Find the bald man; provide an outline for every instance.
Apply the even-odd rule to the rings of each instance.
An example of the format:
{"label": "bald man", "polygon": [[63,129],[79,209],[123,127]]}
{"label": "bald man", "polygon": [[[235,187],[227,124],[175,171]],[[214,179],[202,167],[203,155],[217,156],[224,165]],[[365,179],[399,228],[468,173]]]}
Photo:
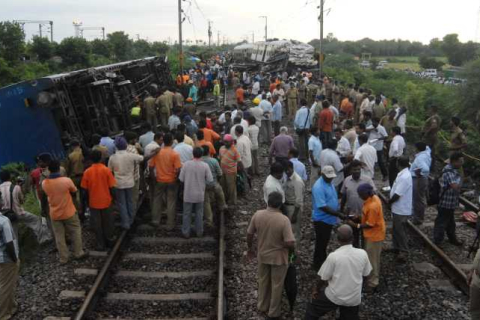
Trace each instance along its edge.
{"label": "bald man", "polygon": [[[355,320],[359,319],[358,313],[361,300],[361,295],[363,278],[369,275],[372,269],[367,253],[362,249],[357,249],[352,246],[353,234],[352,228],[348,225],[341,225],[337,230],[337,239],[341,246],[335,251],[329,254],[318,273],[320,278],[312,294],[312,301],[307,304],[305,320],[316,320],[320,317],[332,311],[335,312],[339,307],[341,319]],[[328,286],[324,289],[318,290],[324,281],[328,282]]]}

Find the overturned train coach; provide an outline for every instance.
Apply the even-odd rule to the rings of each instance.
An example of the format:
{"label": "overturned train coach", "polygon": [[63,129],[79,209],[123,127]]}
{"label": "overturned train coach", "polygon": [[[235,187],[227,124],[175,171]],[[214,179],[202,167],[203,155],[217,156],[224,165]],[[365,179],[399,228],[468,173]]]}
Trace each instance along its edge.
{"label": "overturned train coach", "polygon": [[136,97],[142,96],[147,90],[154,90],[158,87],[172,85],[172,80],[167,62],[164,57],[152,57],[45,77],[8,86],[0,89],[0,166],[10,162],[23,162],[32,165],[36,155],[43,152],[49,152],[58,159],[64,158],[69,143],[73,138],[87,144],[92,135],[105,127],[113,135],[136,127],[130,116]]}
{"label": "overturned train coach", "polygon": [[276,41],[259,42],[252,44],[244,44],[237,46],[233,49],[233,61],[232,68],[242,70],[252,70],[268,72],[288,70],[299,69],[305,70],[316,66],[317,63],[314,59],[314,47],[295,40],[278,40]]}

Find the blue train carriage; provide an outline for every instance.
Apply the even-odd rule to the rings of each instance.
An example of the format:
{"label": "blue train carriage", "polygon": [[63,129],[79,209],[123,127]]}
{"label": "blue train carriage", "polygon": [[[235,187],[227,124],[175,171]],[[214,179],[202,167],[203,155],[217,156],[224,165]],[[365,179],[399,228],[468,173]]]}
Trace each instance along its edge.
{"label": "blue train carriage", "polygon": [[128,129],[135,129],[136,124],[132,123],[130,112],[135,103],[136,98],[142,98],[147,90],[154,91],[161,86],[172,85],[172,80],[166,60],[162,57],[152,57],[50,76],[35,80],[22,82],[0,89],[0,127],[2,131],[0,138],[0,166],[10,162],[22,162],[33,165],[35,156],[42,152],[49,152],[58,159],[64,159],[69,142],[75,138],[88,145],[91,135],[102,128],[107,128],[112,135],[119,134]]}

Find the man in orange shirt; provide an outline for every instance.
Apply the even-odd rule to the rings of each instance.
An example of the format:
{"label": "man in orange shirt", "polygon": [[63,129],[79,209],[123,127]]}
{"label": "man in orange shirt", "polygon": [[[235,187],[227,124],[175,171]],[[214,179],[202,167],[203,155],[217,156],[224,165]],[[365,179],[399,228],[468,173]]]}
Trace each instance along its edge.
{"label": "man in orange shirt", "polygon": [[346,119],[352,119],[354,114],[354,110],[353,99],[348,97],[345,97],[342,101],[340,108],[340,110],[344,112],[346,116]]}
{"label": "man in orange shirt", "polygon": [[52,221],[52,228],[55,235],[56,244],[60,259],[60,263],[64,264],[68,263],[69,255],[69,251],[66,242],[65,235],[66,231],[73,243],[74,259],[83,259],[86,255],[83,249],[80,221],[76,213],[76,209],[73,203],[72,196],[77,190],[72,180],[66,177],[62,177],[60,173],[60,163],[56,160],[52,160],[48,167],[50,174],[42,183],[42,189],[48,198],[49,210],[49,214]]}
{"label": "man in orange shirt", "polygon": [[92,166],[85,171],[81,182],[81,187],[85,190],[88,195],[88,200],[91,216],[91,224],[94,230],[96,239],[96,251],[104,251],[107,246],[111,246],[113,242],[114,217],[110,208],[112,200],[113,187],[116,185],[116,181],[111,171],[101,162],[102,156],[101,151],[95,150],[91,153],[90,157],[93,162]]}
{"label": "man in orange shirt", "polygon": [[197,126],[200,128],[198,129],[203,131],[205,141],[207,141],[213,144],[216,141],[220,140],[220,135],[218,134],[214,131],[208,128],[207,129],[207,124],[206,120],[202,119],[199,121],[199,125]]}
{"label": "man in orange shirt", "polygon": [[318,127],[320,129],[321,133],[320,138],[322,142],[323,145],[326,145],[328,141],[332,139],[334,116],[333,112],[330,109],[330,103],[326,100],[325,99],[322,103],[322,109],[319,114]]}
{"label": "man in orange shirt", "polygon": [[358,186],[357,192],[360,198],[364,201],[361,219],[361,223],[356,224],[351,221],[348,222],[353,228],[362,229],[365,241],[365,251],[367,252],[369,260],[373,268],[367,280],[367,288],[363,292],[374,292],[379,283],[380,260],[382,248],[386,230],[383,212],[382,203],[379,197],[375,193],[372,185],[368,183],[364,183]]}
{"label": "man in orange shirt", "polygon": [[244,104],[244,90],[241,85],[238,85],[237,89],[236,90],[236,100],[238,105],[240,106]]}
{"label": "man in orange shirt", "polygon": [[211,142],[206,140],[204,134],[205,134],[205,130],[209,130],[207,129],[202,129],[197,132],[197,140],[196,147],[208,146],[209,150],[209,153],[211,157],[215,157],[216,153],[216,151],[212,143]]}
{"label": "man in orange shirt", "polygon": [[224,135],[224,146],[221,147],[219,151],[220,155],[220,163],[222,171],[222,187],[224,191],[227,202],[230,205],[236,206],[237,202],[237,189],[236,185],[237,171],[243,169],[241,158],[239,153],[234,145],[234,138],[229,134]]}
{"label": "man in orange shirt", "polygon": [[170,132],[164,135],[164,146],[149,162],[151,177],[156,180],[152,213],[152,224],[159,227],[162,213],[165,207],[167,212],[167,230],[170,231],[174,229],[175,225],[175,212],[178,189],[179,185],[177,181],[178,174],[182,165],[181,164],[180,155],[172,149],[173,137]]}

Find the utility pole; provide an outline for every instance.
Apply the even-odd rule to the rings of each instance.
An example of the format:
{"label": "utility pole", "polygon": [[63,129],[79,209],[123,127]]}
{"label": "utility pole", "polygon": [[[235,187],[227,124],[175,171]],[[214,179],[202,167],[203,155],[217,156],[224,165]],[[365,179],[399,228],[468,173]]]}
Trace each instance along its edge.
{"label": "utility pole", "polygon": [[53,44],[53,21],[49,21],[50,27],[50,31],[51,41]]}
{"label": "utility pole", "polygon": [[39,35],[41,39],[42,37],[42,24],[39,24]]}
{"label": "utility pole", "polygon": [[211,42],[212,34],[211,25],[212,21],[210,20],[208,20],[208,46],[211,47]]}
{"label": "utility pole", "polygon": [[267,42],[268,36],[268,17],[266,16],[261,16],[258,18],[265,18],[265,42]]}
{"label": "utility pole", "polygon": [[253,30],[251,34],[252,34],[252,45],[255,41],[254,42],[255,39],[255,33]]}
{"label": "utility pole", "polygon": [[320,23],[320,39],[319,52],[320,50],[319,57],[319,76],[320,78],[323,72],[323,45],[322,47],[323,41],[323,32],[324,12],[324,0],[320,0],[320,7],[319,5],[320,11],[319,21]]}
{"label": "utility pole", "polygon": [[220,46],[221,45],[220,40],[220,31],[218,31],[217,34],[217,46]]}
{"label": "utility pole", "polygon": [[25,24],[29,23],[30,24],[39,24],[39,32],[41,38],[43,34],[43,25],[45,25],[49,24],[50,26],[50,39],[52,43],[53,41],[53,21],[49,20],[14,20],[14,22],[19,24],[20,25],[21,25],[23,32],[24,30]]}
{"label": "utility pole", "polygon": [[182,22],[183,24],[182,17],[182,12],[181,1],[183,0],[178,0],[178,12],[179,32],[179,63],[181,75],[181,82],[183,85],[183,58],[182,31]]}

